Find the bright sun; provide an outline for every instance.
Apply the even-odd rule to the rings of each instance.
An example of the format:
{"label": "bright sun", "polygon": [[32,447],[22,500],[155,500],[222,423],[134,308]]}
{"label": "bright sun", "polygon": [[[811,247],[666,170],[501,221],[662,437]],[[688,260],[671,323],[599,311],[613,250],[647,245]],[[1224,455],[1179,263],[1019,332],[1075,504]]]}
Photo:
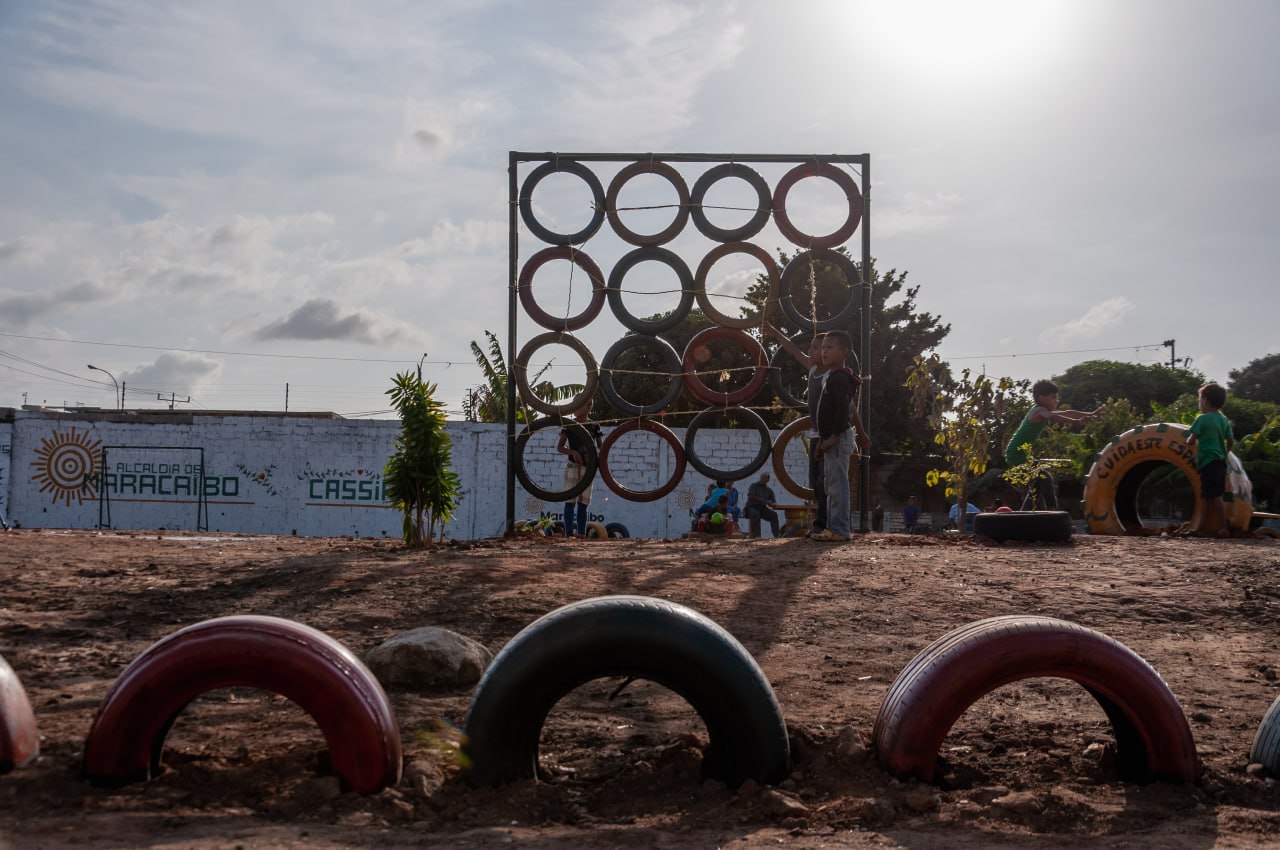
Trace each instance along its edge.
{"label": "bright sun", "polygon": [[1043,62],[1061,43],[1068,5],[1058,0],[888,0],[853,4],[848,7],[855,16],[853,24],[862,30],[857,42],[873,45],[877,52],[893,57],[904,75],[951,79],[961,83],[1002,73],[1018,75]]}

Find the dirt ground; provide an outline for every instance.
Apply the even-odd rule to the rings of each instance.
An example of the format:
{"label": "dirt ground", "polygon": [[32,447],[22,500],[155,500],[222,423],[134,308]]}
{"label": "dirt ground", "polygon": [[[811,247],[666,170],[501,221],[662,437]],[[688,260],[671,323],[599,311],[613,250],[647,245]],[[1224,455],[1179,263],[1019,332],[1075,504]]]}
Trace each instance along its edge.
{"label": "dirt ground", "polygon": [[[1273,541],[1214,541],[1080,536],[1069,546],[992,545],[957,537],[871,534],[839,547],[800,540],[732,541],[479,541],[410,552],[394,541],[23,530],[0,535],[0,652],[26,685],[42,736],[42,754],[34,764],[0,777],[0,848],[186,848],[619,847],[832,848],[1081,847],[1253,848],[1280,844],[1280,786],[1247,760],[1257,723],[1280,691],[1280,545]],[[543,728],[541,780],[481,791],[466,784],[453,749],[471,692],[389,693],[402,730],[406,769],[400,786],[369,796],[342,792],[326,767],[326,746],[313,720],[281,696],[250,689],[212,691],[187,708],[169,733],[161,777],[113,790],[90,787],[79,774],[83,743],[96,708],[119,672],[153,642],[183,626],[220,615],[254,613],[288,617],[326,631],[361,655],[398,632],[430,624],[461,632],[496,651],[523,627],[562,604],[614,592],[667,598],[700,610],[733,633],[758,660],[775,690],[791,732],[794,771],[780,787],[730,789],[699,774],[706,729],[682,700],[653,683],[636,682],[611,701],[617,681],[587,683],[560,702]],[[1111,770],[1114,737],[1101,708],[1074,682],[1037,678],[1002,687],[969,708],[944,741],[941,785],[894,781],[866,748],[884,692],[916,653],[954,627],[997,614],[1046,614],[1095,628],[1133,648],[1161,673],[1185,709],[1205,768],[1199,785],[1123,784]]]}

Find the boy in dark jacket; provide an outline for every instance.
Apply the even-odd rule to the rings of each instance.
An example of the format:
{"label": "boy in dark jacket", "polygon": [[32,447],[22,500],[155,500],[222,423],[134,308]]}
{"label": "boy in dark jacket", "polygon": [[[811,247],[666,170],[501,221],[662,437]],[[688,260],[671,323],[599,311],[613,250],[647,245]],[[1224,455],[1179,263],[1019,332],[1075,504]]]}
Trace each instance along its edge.
{"label": "boy in dark jacket", "polygon": [[872,443],[853,404],[860,381],[845,369],[845,361],[851,348],[851,341],[847,333],[835,330],[826,335],[821,347],[821,361],[827,371],[823,379],[821,394],[818,401],[816,423],[819,439],[816,450],[823,459],[824,482],[827,499],[827,529],[811,535],[812,539],[828,542],[848,541],[850,534],[850,512],[849,461],[855,446],[865,453]]}

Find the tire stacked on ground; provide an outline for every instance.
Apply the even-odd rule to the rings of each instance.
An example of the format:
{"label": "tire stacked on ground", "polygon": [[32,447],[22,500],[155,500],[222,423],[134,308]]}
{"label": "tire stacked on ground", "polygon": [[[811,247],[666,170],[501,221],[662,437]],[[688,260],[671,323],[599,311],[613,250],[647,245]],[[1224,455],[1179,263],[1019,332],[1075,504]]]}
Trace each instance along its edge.
{"label": "tire stacked on ground", "polygon": [[973,519],[973,530],[974,534],[997,541],[1050,542],[1066,542],[1072,538],[1074,527],[1070,515],[1064,511],[1005,511],[976,514]]}

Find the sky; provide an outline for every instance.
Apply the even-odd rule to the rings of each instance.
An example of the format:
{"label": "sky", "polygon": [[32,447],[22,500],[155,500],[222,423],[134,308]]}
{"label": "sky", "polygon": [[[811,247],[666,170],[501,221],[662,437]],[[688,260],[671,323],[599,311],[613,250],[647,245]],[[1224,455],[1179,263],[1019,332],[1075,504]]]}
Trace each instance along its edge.
{"label": "sky", "polygon": [[[469,346],[492,330],[506,343],[509,281],[508,151],[870,154],[872,193],[866,222],[878,267],[907,270],[919,307],[952,326],[939,353],[955,367],[1034,380],[1091,358],[1166,364],[1173,354],[1214,380],[1280,348],[1280,63],[1274,48],[1280,5],[1269,0],[910,0],[502,2],[498,0],[221,2],[0,2],[0,405],[114,405],[122,381],[128,408],[327,410],[350,416],[388,416],[387,390],[395,373],[420,366],[455,419],[468,389],[482,381]],[[539,222],[574,231],[590,218],[590,194],[576,177],[552,174],[532,196]],[[792,190],[787,209],[807,233],[834,230],[841,196],[832,182],[811,177]],[[552,261],[534,279],[538,302],[559,315],[581,311],[589,294],[569,262]],[[627,309],[642,315],[674,306],[669,268],[645,262],[627,276]],[[725,306],[760,269],[744,254],[713,265],[708,285]],[[641,174],[622,189],[620,205],[664,207],[676,194],[659,176]],[[551,345],[538,352],[557,384],[580,380],[585,372],[573,353]],[[606,226],[581,248],[607,270],[629,249]],[[622,331],[608,309],[580,334],[598,359]],[[690,226],[668,246],[695,267],[712,244]],[[720,181],[706,202],[731,207],[752,197],[739,180]],[[660,208],[623,214],[632,229],[661,230],[673,213]],[[791,247],[771,223],[753,240],[771,253]],[[544,247],[518,223],[519,263]],[[516,338],[520,347],[542,330],[522,315]],[[705,168],[680,167],[690,186]],[[772,185],[787,169],[760,167]],[[606,188],[619,166],[599,167]]]}

